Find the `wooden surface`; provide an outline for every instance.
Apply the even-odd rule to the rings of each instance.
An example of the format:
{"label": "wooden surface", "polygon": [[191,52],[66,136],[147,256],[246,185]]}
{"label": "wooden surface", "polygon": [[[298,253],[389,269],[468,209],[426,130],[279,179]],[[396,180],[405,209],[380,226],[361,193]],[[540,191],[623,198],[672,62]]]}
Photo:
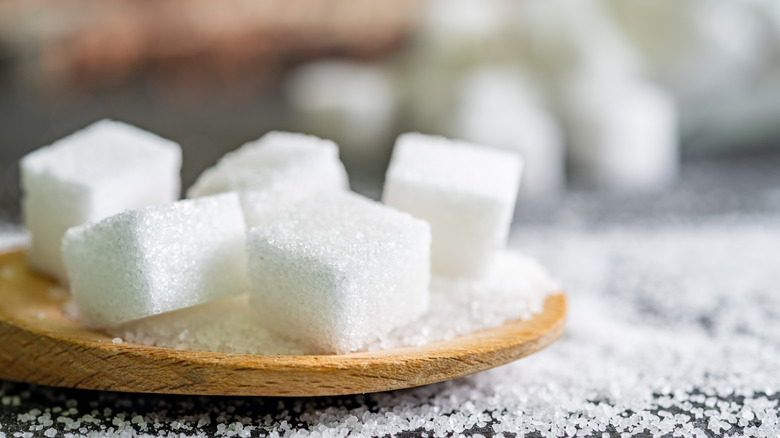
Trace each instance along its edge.
{"label": "wooden surface", "polygon": [[0,254],[0,379],[74,388],[149,393],[223,395],[294,396],[336,395],[383,391],[418,386],[468,375],[507,363],[539,351],[557,339],[563,331],[566,312],[566,300],[562,294],[549,297],[542,313],[527,321],[511,322],[500,327],[420,347],[399,348],[375,352],[314,356],[268,356],[182,351],[127,343],[113,344],[110,337],[102,333],[83,329],[63,315],[62,306],[68,296],[50,281],[29,271],[22,250]]}

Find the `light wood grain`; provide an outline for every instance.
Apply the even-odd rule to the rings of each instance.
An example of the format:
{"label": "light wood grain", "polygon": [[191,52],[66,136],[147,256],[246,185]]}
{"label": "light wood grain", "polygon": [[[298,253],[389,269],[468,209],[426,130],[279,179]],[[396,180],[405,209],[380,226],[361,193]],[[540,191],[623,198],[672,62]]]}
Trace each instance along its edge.
{"label": "light wood grain", "polygon": [[548,297],[542,313],[527,321],[512,322],[496,328],[429,345],[343,355],[273,356],[230,354],[175,350],[129,343],[113,344],[111,338],[102,333],[81,328],[63,315],[62,307],[67,297],[52,281],[29,271],[22,250],[0,254],[0,379],[63,387],[132,392],[176,394],[285,396],[311,396],[365,393],[412,387],[464,376],[508,363],[541,350],[557,339],[563,331],[566,312],[566,300],[562,294]]}

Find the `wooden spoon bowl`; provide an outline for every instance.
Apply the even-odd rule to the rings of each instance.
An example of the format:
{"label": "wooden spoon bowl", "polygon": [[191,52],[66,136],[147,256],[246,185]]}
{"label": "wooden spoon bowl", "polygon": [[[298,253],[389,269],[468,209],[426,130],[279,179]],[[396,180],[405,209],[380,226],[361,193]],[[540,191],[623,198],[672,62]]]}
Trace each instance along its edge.
{"label": "wooden spoon bowl", "polygon": [[545,302],[544,311],[529,320],[509,322],[499,327],[428,345],[340,355],[313,355],[297,356],[230,354],[168,349],[124,342],[115,344],[110,337],[103,333],[82,328],[63,314],[63,306],[68,297],[54,282],[29,270],[23,250],[0,254],[0,379],[71,388],[147,393],[214,395],[291,396],[339,395],[382,391],[413,387],[460,377],[502,365],[537,352],[554,342],[563,333],[566,311],[566,300],[563,294],[550,296]]}

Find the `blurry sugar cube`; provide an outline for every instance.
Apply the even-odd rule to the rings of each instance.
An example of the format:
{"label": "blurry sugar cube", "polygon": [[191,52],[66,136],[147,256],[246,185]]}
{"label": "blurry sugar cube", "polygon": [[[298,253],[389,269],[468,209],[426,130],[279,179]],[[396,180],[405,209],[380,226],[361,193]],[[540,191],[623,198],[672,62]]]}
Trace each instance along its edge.
{"label": "blurry sugar cube", "polygon": [[453,132],[454,136],[475,143],[520,153],[525,163],[520,191],[523,195],[539,197],[553,195],[565,188],[565,151],[563,143],[563,136],[557,123],[550,114],[543,110],[535,108],[507,108],[500,114],[475,113],[473,109],[465,109],[458,117],[457,130]]}
{"label": "blurry sugar cube", "polygon": [[586,182],[601,188],[625,191],[662,189],[674,182],[678,174],[679,162],[679,151],[676,108],[673,98],[662,89],[635,79],[585,75],[577,76],[565,89],[566,114],[570,135],[570,149],[569,154],[574,172]]}
{"label": "blurry sugar cube", "polygon": [[387,145],[391,140],[397,105],[395,84],[389,72],[380,65],[349,61],[326,60],[313,62],[302,66],[291,74],[286,84],[286,97],[293,112],[293,120],[307,132],[333,139],[340,145],[343,157],[347,163],[359,163],[362,168],[379,167],[388,151]]}
{"label": "blurry sugar cube", "polygon": [[21,161],[21,184],[24,195],[22,205],[24,224],[31,234],[32,240],[28,255],[31,266],[64,282],[67,278],[60,251],[62,237],[68,228],[88,222],[96,221],[126,210],[148,205],[172,202],[179,198],[180,184],[181,150],[178,144],[132,126],[116,121],[102,120],[25,156]]}
{"label": "blurry sugar cube", "polygon": [[557,91],[561,79],[574,68],[583,63],[589,64],[589,68],[617,71],[629,74],[642,73],[645,64],[643,57],[624,36],[622,28],[615,23],[614,16],[605,1],[595,0],[541,0],[517,2],[518,10],[514,17],[514,31],[518,34],[517,41],[519,46],[514,49],[521,54],[525,68],[534,71],[537,78],[544,82],[550,91]]}
{"label": "blurry sugar cube", "polygon": [[652,66],[654,76],[683,102],[695,109],[697,105],[719,103],[755,89],[766,69],[772,68],[777,36],[771,34],[772,11],[762,6],[778,9],[778,4],[775,0],[743,2],[700,0],[681,2],[633,2],[615,1],[607,3],[614,9],[613,14],[633,44],[647,56]]}
{"label": "blurry sugar cube", "polygon": [[246,291],[245,240],[246,229],[238,197],[234,192],[220,195],[127,211],[95,223],[87,224],[68,230],[63,240],[63,254],[71,284],[72,292],[85,324],[98,327],[117,324],[240,294]]}
{"label": "blurry sugar cube", "polygon": [[301,340],[322,353],[344,353],[356,350],[422,315],[428,309],[430,272],[430,226],[424,222],[358,195],[350,193],[328,193],[302,201],[286,211],[268,225],[251,229],[247,238],[248,266],[251,300],[263,324],[290,338]]}
{"label": "blurry sugar cube", "polygon": [[486,68],[470,74],[459,87],[457,105],[448,131],[455,137],[477,144],[495,147],[520,153],[525,163],[520,190],[524,195],[545,196],[559,192],[565,186],[565,154],[562,133],[556,119],[540,103],[535,91],[518,73],[494,68]]}
{"label": "blurry sugar cube", "polygon": [[247,143],[235,151],[227,154],[214,166],[204,171],[186,194],[190,198],[211,195],[231,191],[261,191],[282,189],[286,186],[292,186],[300,190],[322,191],[333,190],[346,190],[349,186],[346,172],[338,157],[338,147],[334,142],[303,134],[273,131],[255,141]]}
{"label": "blurry sugar cube", "polygon": [[384,203],[430,223],[432,235],[432,270],[438,274],[460,277],[477,277],[484,274],[498,250],[504,248],[514,209],[523,162],[517,154],[437,137],[407,132],[398,138],[387,173],[383,196]]}

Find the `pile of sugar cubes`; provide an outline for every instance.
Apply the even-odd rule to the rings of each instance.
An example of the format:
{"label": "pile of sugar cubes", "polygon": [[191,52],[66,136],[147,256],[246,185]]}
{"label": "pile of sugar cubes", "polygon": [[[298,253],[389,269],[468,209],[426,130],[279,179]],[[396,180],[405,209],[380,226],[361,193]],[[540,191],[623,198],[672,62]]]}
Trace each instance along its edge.
{"label": "pile of sugar cubes", "polygon": [[[441,289],[480,289],[475,285],[498,284],[527,291],[537,301],[524,305],[522,314],[488,318],[494,323],[539,312],[544,296],[557,288],[540,266],[504,251],[523,165],[517,154],[421,134],[404,134],[398,138],[387,174],[382,204],[352,192],[334,142],[303,134],[272,132],[224,156],[216,165],[205,171],[187,192],[188,199],[179,200],[181,148],[175,143],[121,122],[103,120],[22,158],[23,220],[31,235],[29,265],[69,286],[83,326],[108,330],[145,323],[203,308],[213,318],[230,319],[232,314],[209,311],[227,303],[244,308],[244,315],[273,336],[298,342],[304,352],[345,353],[368,348],[391,333],[418,331],[414,325],[437,311],[430,304],[447,302],[447,290],[432,298],[432,284]],[[163,340],[145,339],[146,344],[165,344]],[[520,276],[523,283],[500,280]],[[489,291],[480,291],[483,300],[490,300]],[[173,334],[183,340],[185,332]]]}

